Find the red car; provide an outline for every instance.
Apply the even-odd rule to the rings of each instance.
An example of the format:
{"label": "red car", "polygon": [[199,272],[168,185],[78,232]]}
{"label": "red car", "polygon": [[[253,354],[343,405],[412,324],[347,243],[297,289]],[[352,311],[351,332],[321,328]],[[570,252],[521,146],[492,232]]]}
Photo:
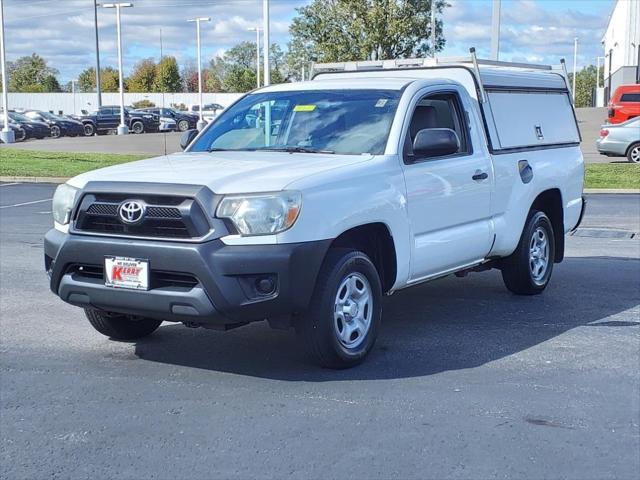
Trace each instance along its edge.
{"label": "red car", "polygon": [[610,100],[608,114],[608,122],[614,124],[621,123],[635,117],[640,116],[640,84],[633,84],[631,85],[623,85],[617,88]]}

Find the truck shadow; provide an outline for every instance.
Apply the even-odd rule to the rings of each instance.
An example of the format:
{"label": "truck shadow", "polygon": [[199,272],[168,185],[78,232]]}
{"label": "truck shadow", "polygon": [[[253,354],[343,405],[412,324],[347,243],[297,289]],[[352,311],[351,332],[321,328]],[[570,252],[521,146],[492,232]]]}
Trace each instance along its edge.
{"label": "truck shadow", "polygon": [[622,319],[610,319],[614,315],[640,305],[640,262],[636,259],[609,257],[568,258],[556,268],[551,284],[544,294],[536,297],[521,297],[510,294],[504,287],[498,271],[470,275],[461,279],[450,277],[403,291],[385,299],[383,324],[376,346],[366,361],[356,368],[341,371],[325,370],[308,363],[294,332],[273,331],[263,322],[228,332],[218,332],[201,329],[194,330],[171,324],[162,327],[152,336],[136,344],[135,353],[140,358],[150,361],[277,380],[321,382],[328,381],[389,379],[431,375],[451,370],[474,368],[524,351],[578,327],[615,328],[633,328],[640,325],[640,318],[627,315]]}

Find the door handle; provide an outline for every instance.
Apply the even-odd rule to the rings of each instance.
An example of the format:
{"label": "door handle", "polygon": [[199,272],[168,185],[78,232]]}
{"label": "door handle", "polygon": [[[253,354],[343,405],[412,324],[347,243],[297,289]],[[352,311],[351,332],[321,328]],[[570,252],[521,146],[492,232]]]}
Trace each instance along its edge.
{"label": "door handle", "polygon": [[488,174],[486,172],[482,172],[478,170],[472,177],[473,180],[477,181],[484,180],[488,178]]}

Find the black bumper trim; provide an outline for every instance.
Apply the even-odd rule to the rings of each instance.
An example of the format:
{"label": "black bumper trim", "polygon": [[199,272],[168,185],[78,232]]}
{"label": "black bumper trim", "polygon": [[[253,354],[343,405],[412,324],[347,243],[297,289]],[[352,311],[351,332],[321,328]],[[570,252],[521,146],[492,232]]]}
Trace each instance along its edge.
{"label": "black bumper trim", "polygon": [[[228,246],[218,239],[197,244],[175,242],[108,238],[68,234],[52,229],[45,235],[45,265],[51,280],[51,290],[67,302],[79,306],[189,323],[220,325],[287,317],[305,310],[311,298],[319,270],[331,240],[291,244]],[[72,264],[102,264],[106,255],[122,256],[149,259],[151,270],[188,273],[196,277],[200,283],[194,288],[158,288],[143,292],[108,288],[101,280],[77,276],[68,270]],[[276,290],[266,296],[252,291],[253,279],[264,275],[275,279]]]}

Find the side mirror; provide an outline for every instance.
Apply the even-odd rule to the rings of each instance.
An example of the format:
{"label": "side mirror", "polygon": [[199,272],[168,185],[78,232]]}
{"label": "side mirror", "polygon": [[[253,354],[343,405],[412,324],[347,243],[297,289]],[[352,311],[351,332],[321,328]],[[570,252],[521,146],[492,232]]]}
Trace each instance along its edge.
{"label": "side mirror", "polygon": [[431,128],[418,131],[413,144],[413,150],[414,156],[419,158],[444,156],[456,153],[460,147],[460,141],[456,132],[451,129],[445,128]]}
{"label": "side mirror", "polygon": [[180,142],[180,146],[182,150],[185,150],[197,135],[199,133],[197,129],[189,129],[184,132],[181,137]]}

